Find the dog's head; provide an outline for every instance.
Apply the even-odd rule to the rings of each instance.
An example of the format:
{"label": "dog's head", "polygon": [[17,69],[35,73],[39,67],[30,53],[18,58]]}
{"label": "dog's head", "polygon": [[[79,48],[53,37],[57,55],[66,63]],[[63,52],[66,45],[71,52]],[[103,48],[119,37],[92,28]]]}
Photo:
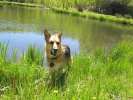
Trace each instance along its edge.
{"label": "dog's head", "polygon": [[56,33],[51,35],[46,29],[44,32],[44,33],[46,44],[47,49],[47,53],[49,53],[49,55],[53,56],[51,57],[56,57],[60,54],[61,48],[61,35],[63,34],[59,33]]}

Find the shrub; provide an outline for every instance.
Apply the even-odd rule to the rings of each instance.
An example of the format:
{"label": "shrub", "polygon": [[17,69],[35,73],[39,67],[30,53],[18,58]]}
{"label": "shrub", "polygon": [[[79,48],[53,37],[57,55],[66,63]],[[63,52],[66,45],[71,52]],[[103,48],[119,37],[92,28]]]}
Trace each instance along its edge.
{"label": "shrub", "polygon": [[99,0],[101,1],[97,0],[96,1],[96,6],[95,4],[96,8],[95,11],[97,12],[109,14],[113,15],[118,14],[122,14],[123,15],[128,13],[128,4],[129,4],[131,0]]}

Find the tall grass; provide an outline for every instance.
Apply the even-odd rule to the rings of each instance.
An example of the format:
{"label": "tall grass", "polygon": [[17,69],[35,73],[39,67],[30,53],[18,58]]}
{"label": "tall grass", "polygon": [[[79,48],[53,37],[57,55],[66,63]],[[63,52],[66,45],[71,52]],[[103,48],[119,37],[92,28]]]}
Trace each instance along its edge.
{"label": "tall grass", "polygon": [[1,43],[0,44],[0,59],[1,63],[7,62],[6,61],[7,51],[8,47],[7,44],[5,45]]}
{"label": "tall grass", "polygon": [[30,64],[43,65],[43,53],[38,49],[40,48],[36,48],[34,45],[30,45],[27,50],[27,51],[23,53],[22,60],[23,61],[26,63]]}
{"label": "tall grass", "polygon": [[[49,89],[46,84],[47,72],[44,67],[42,67],[38,61],[42,61],[43,60],[39,58],[41,53],[38,54],[36,50],[38,50],[33,46],[31,47],[23,54],[27,57],[25,58],[22,57],[19,62],[18,59],[16,63],[15,63],[10,60],[10,64],[5,62],[0,64],[0,93],[1,93],[0,97],[2,100],[13,99],[22,99],[26,100],[33,99],[37,100],[46,99],[51,100],[70,99],[75,100],[79,99],[84,100],[105,100],[120,99],[127,100],[133,97],[133,89],[132,85],[133,81],[133,51],[132,53],[133,47],[133,41],[128,41],[130,42],[123,42],[112,48],[109,53],[105,53],[101,48],[93,53],[85,55],[83,54],[74,57],[72,65],[67,78],[66,81],[66,87],[62,90],[63,89],[56,87],[51,88],[53,89]],[[6,58],[2,56],[4,55],[0,55],[1,58]],[[37,60],[36,60],[32,58],[37,57]],[[6,50],[1,48],[0,48],[0,50]],[[0,59],[0,63],[1,61],[3,59]],[[5,48],[7,48],[6,45]]]}
{"label": "tall grass", "polygon": [[13,2],[28,3],[40,4],[39,5],[41,4],[42,6],[42,4],[48,7],[56,7],[69,8],[74,7],[79,4],[81,4],[85,6],[86,5],[87,5],[93,4],[93,6],[96,1],[97,0],[3,0],[6,1]]}
{"label": "tall grass", "polygon": [[[3,1],[15,2],[26,3],[31,3],[40,5],[44,5],[51,8],[52,7],[54,7],[67,8],[65,9],[70,8],[78,7],[90,9],[96,7],[94,8],[98,7],[102,7],[103,6],[104,8],[105,4],[107,5],[111,4],[109,3],[113,1],[103,0],[0,0]],[[127,5],[128,3],[132,3],[132,0],[115,0],[121,4],[125,4]]]}

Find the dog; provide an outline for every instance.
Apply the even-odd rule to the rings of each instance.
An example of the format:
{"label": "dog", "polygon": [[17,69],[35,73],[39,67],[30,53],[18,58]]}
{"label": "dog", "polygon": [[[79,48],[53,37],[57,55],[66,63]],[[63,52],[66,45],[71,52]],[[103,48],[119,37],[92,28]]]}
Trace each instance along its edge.
{"label": "dog", "polygon": [[45,57],[46,59],[49,72],[50,73],[64,73],[68,71],[71,65],[71,55],[69,46],[65,45],[62,45],[61,40],[61,38],[62,34],[58,32],[54,34],[50,34],[46,28],[44,31],[45,41],[46,41],[45,50]]}

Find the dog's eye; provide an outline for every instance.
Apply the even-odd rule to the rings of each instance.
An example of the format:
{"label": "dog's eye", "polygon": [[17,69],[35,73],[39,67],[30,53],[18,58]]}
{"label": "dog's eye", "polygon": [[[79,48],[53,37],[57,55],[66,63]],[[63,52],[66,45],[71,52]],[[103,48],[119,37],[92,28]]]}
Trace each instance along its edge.
{"label": "dog's eye", "polygon": [[55,42],[51,41],[50,44],[53,44]]}
{"label": "dog's eye", "polygon": [[57,42],[57,45],[61,44],[59,43],[61,42]]}

